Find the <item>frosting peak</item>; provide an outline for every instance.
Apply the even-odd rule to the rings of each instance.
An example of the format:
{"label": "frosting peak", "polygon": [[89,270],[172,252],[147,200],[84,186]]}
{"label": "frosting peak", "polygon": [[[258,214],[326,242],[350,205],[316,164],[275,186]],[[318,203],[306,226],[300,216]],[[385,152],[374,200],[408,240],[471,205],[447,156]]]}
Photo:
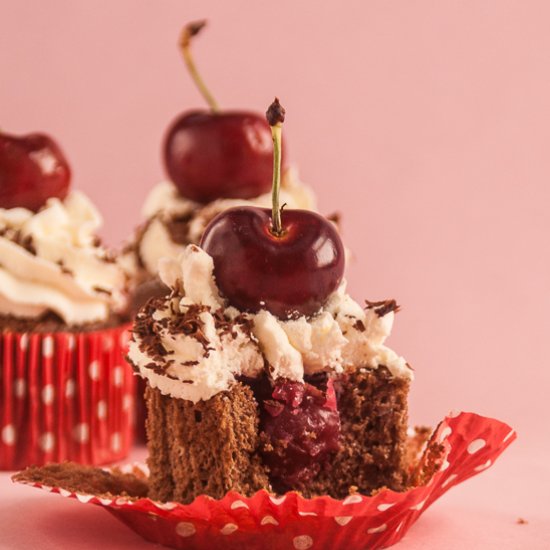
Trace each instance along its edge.
{"label": "frosting peak", "polygon": [[[312,317],[282,320],[264,309],[255,314],[239,311],[225,303],[218,291],[213,273],[214,269],[212,258],[197,245],[189,245],[178,260],[163,260],[160,265],[160,275],[164,283],[173,290],[169,297],[151,302],[138,315],[129,353],[129,357],[139,374],[164,393],[194,402],[211,397],[220,391],[228,389],[238,376],[256,377],[267,368],[270,377],[302,381],[306,375],[329,370],[340,372],[346,367],[388,368],[393,375],[412,378],[412,373],[404,359],[383,344],[391,332],[394,316],[394,310],[388,307],[383,311],[372,308],[363,309],[346,294],[345,282],[331,296],[323,309]],[[182,330],[183,319],[192,332]]]}
{"label": "frosting peak", "polygon": [[112,311],[123,307],[125,279],[124,273],[100,245],[95,232],[103,224],[100,214],[87,197],[82,193],[73,190],[63,201],[53,197],[36,213],[23,208],[0,209],[0,314],[31,318],[37,318],[49,311],[56,313],[67,325],[106,321]]}

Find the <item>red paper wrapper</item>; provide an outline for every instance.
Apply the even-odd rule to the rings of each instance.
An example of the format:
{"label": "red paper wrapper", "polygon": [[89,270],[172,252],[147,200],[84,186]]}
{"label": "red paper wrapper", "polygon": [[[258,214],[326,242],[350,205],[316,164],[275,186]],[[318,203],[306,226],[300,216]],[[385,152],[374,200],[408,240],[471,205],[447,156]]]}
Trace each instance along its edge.
{"label": "red paper wrapper", "polygon": [[0,470],[16,470],[26,466],[69,460],[82,463],[99,465],[119,460],[127,456],[133,440],[135,382],[130,368],[125,360],[129,325],[83,333],[0,333]]}
{"label": "red paper wrapper", "polygon": [[[515,433],[507,424],[468,412],[446,417],[436,429],[416,471],[420,480],[425,472],[433,472],[421,485],[402,493],[384,490],[371,497],[354,494],[340,501],[326,496],[307,499],[294,492],[278,497],[261,490],[250,498],[231,491],[220,501],[201,495],[192,504],[160,503],[148,499],[130,500],[124,497],[102,498],[92,495],[77,494],[57,487],[52,488],[36,483],[32,485],[87,503],[103,506],[116,517],[147,540],[181,550],[242,549],[314,549],[349,550],[386,548],[398,542],[426,509],[438,498],[453,486],[487,469],[516,437]],[[431,453],[434,448],[441,450],[440,443],[445,452]]]}

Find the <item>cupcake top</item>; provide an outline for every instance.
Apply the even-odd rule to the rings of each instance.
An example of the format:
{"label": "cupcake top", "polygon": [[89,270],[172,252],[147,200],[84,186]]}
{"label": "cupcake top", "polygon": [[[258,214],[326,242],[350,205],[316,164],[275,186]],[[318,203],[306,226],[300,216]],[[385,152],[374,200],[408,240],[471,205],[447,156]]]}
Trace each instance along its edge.
{"label": "cupcake top", "polygon": [[214,266],[212,257],[196,245],[188,245],[178,260],[164,259],[159,264],[160,278],[172,290],[169,296],[152,300],[137,315],[129,351],[129,359],[139,375],[164,394],[196,403],[228,389],[240,377],[256,378],[266,371],[272,379],[284,378],[302,382],[305,376],[324,371],[342,372],[345,367],[374,368],[385,366],[395,376],[412,379],[412,371],[405,360],[384,344],[392,329],[396,306],[395,301],[370,303],[364,309],[347,295],[345,282],[331,295],[322,309],[313,316],[297,316],[283,321],[264,309],[256,313],[242,312],[227,304],[220,294],[213,274]]}
{"label": "cupcake top", "polygon": [[[176,186],[170,180],[158,184],[151,190],[143,206],[142,213],[146,221],[138,230],[132,241],[123,252],[121,261],[131,280],[138,281],[158,275],[158,263],[161,258],[177,258],[188,244],[198,244],[206,227],[213,218],[221,212],[235,206],[250,206],[269,207],[271,203],[271,194],[267,193],[248,199],[235,199],[221,198],[206,204],[197,203],[181,195]],[[312,190],[300,181],[294,168],[285,172],[281,189],[281,202],[286,204],[288,208],[316,210],[316,203]]]}
{"label": "cupcake top", "polygon": [[55,314],[67,327],[107,322],[112,315],[125,307],[125,274],[106,249],[102,247],[96,233],[102,224],[102,217],[89,199],[82,192],[72,191],[63,199],[50,198],[36,212],[20,207],[6,209],[0,208],[0,315],[33,321],[37,321],[49,314]]}

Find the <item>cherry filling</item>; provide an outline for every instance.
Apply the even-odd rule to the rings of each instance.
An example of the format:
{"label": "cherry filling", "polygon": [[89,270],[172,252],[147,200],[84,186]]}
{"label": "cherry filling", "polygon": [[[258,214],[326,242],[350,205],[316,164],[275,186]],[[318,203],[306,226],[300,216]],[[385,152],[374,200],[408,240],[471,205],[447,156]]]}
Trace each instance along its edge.
{"label": "cherry filling", "polygon": [[272,390],[271,396],[266,399],[260,399],[261,419],[261,428],[266,442],[263,451],[263,459],[270,469],[270,479],[275,490],[281,492],[292,489],[301,489],[318,474],[322,466],[339,447],[340,421],[332,380],[326,381],[323,389],[308,383],[296,382],[284,379],[276,382]]}

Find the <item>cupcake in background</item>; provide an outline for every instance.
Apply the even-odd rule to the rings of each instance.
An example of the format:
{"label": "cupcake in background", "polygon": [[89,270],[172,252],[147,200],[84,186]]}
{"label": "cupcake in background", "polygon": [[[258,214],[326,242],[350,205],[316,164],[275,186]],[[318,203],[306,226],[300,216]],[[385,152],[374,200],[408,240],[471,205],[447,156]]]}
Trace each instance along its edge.
{"label": "cupcake in background", "polygon": [[[141,211],[145,221],[137,230],[123,251],[122,261],[131,283],[130,315],[134,315],[150,297],[164,295],[168,290],[158,277],[158,261],[164,257],[176,259],[189,244],[198,244],[207,225],[220,212],[235,206],[249,206],[270,207],[273,154],[271,132],[263,114],[249,111],[221,110],[198,73],[190,53],[190,41],[205,25],[204,21],[189,23],[183,30],[180,43],[181,51],[190,74],[209,106],[207,110],[186,111],[173,120],[166,134],[163,147],[163,162],[169,180],[156,185],[150,192]],[[283,157],[281,199],[287,208],[316,210],[314,194],[309,187],[301,183],[295,170],[287,168]]]}
{"label": "cupcake in background", "polygon": [[102,224],[101,214],[83,193],[70,190],[70,169],[62,152],[52,139],[42,133],[19,137],[2,133],[0,141],[0,469],[15,469],[27,465],[70,459],[84,463],[101,464],[124,458],[132,442],[134,380],[124,360],[128,327],[123,316],[127,306],[127,277],[114,256],[102,246],[96,233]]}

